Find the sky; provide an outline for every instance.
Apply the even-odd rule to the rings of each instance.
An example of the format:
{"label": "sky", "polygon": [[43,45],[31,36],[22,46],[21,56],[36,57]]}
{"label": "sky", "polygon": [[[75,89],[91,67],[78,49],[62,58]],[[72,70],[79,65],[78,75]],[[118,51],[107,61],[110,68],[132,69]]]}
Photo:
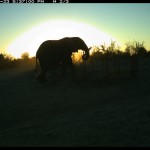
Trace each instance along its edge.
{"label": "sky", "polygon": [[45,22],[56,19],[69,20],[86,24],[95,28],[99,29],[117,39],[123,43],[130,41],[134,41],[145,42],[146,49],[150,50],[150,3],[81,3],[55,4],[51,3],[39,4],[0,4],[0,53],[5,52],[10,44],[14,41],[20,36],[25,33],[33,27]]}

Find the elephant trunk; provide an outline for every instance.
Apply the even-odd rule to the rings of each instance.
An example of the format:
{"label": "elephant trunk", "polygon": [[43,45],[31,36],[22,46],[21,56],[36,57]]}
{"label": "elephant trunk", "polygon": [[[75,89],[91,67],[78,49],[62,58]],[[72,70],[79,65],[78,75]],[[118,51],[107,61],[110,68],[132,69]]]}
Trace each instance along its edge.
{"label": "elephant trunk", "polygon": [[87,61],[89,58],[89,50],[92,48],[87,48],[87,49],[83,55],[82,57],[83,61]]}

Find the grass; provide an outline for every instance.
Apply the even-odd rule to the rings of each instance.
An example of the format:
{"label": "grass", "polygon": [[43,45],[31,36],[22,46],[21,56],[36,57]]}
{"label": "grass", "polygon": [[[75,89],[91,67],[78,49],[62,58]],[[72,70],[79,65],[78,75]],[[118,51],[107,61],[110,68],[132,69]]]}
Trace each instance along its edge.
{"label": "grass", "polygon": [[150,102],[150,98],[149,87],[150,83],[149,74],[150,76],[149,68],[150,64],[148,60],[141,62],[138,78],[116,78],[107,80],[96,78],[85,78],[85,80],[78,78],[74,81],[69,79],[59,80],[55,84],[49,80],[47,83],[42,84],[37,82],[35,78],[35,74],[32,72],[33,67],[12,69],[8,71],[5,70],[0,73],[0,87],[1,91],[0,100],[0,145],[2,147],[56,147],[129,147],[143,147],[150,146],[150,108],[149,110]]}

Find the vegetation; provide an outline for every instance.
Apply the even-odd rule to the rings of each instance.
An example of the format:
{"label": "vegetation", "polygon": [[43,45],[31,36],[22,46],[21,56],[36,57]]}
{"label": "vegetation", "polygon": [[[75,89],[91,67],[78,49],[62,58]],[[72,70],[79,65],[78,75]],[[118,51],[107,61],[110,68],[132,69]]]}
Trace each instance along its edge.
{"label": "vegetation", "polygon": [[[86,75],[91,77],[93,73],[94,77],[96,75],[103,79],[104,78],[110,78],[131,77],[136,77],[138,74],[138,70],[139,62],[143,60],[145,58],[149,58],[150,56],[150,52],[144,47],[144,43],[136,42],[136,41],[132,43],[130,42],[126,43],[126,47],[125,51],[121,51],[119,50],[119,46],[116,45],[115,41],[112,41],[110,45],[111,46],[106,46],[105,44],[98,47],[98,46],[93,47],[91,56],[87,62],[81,62],[81,60],[77,61],[75,61],[75,63],[78,67],[76,68],[79,69],[79,65],[82,73],[85,69],[84,69],[86,66]],[[92,74],[89,73],[91,72]],[[82,65],[82,69],[81,67]]]}
{"label": "vegetation", "polygon": [[1,52],[0,57],[0,70],[13,68],[22,67],[25,65],[33,63],[34,59],[35,59],[34,57],[30,58],[29,59],[29,54],[26,52],[22,54],[21,58],[14,59],[14,58],[6,54],[2,54]]}
{"label": "vegetation", "polygon": [[[126,73],[132,75],[132,76],[136,76],[138,72],[138,62],[143,58],[150,57],[150,51],[147,50],[144,45],[144,42],[141,43],[136,41],[132,42],[126,42],[126,46],[125,51],[120,51],[119,45],[118,47],[115,42],[113,40],[109,46],[104,45],[98,46],[93,46],[90,58],[87,62],[82,62],[82,61],[81,57],[82,53],[80,50],[78,54],[74,54],[72,56],[76,69],[83,75],[86,69],[84,68],[88,68],[86,74],[94,71],[96,75],[97,74],[101,74],[101,77],[103,78],[113,77],[117,75],[117,77],[118,77]],[[0,70],[20,67],[26,65],[35,64],[35,57],[29,58],[29,53],[26,52],[22,54],[21,59],[14,59],[10,56],[6,54],[0,54]],[[76,58],[76,55],[80,56]]]}

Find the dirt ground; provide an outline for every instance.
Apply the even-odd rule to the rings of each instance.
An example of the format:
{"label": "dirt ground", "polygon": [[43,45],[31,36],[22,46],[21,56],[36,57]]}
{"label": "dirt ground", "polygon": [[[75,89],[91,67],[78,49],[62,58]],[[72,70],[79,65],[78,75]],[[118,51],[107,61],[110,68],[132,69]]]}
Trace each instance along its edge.
{"label": "dirt ground", "polygon": [[146,60],[140,63],[138,76],[135,78],[125,78],[105,79],[93,78],[94,74],[84,80],[78,79],[72,80],[69,78],[63,80],[59,80],[55,83],[50,80],[46,83],[41,83],[37,82],[33,65],[23,68],[18,68],[0,71],[0,139],[0,147],[12,147],[10,146],[24,147],[30,146],[37,147],[53,146],[64,147],[84,147],[109,146],[118,147],[125,146],[130,147],[150,146],[150,108],[149,110],[150,102],[150,93],[149,89],[150,83],[150,60]]}

